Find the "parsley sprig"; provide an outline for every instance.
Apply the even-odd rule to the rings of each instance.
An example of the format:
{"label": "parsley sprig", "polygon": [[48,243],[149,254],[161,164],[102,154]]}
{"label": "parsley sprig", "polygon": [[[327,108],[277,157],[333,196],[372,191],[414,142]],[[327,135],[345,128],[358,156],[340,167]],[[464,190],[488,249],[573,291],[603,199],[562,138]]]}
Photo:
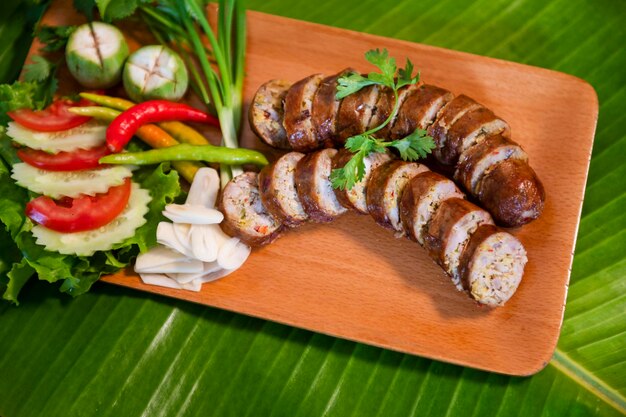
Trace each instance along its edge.
{"label": "parsley sprig", "polygon": [[383,123],[361,134],[348,138],[344,147],[354,154],[344,167],[332,170],[330,178],[334,188],[345,189],[350,189],[363,178],[365,171],[365,164],[364,159],[372,152],[382,153],[388,148],[395,148],[399,153],[402,159],[411,161],[426,157],[435,146],[432,138],[428,136],[425,130],[418,129],[404,138],[391,141],[386,141],[375,137],[375,133],[387,126],[395,117],[399,108],[398,90],[403,87],[417,83],[419,79],[419,72],[414,76],[414,67],[411,61],[407,59],[404,68],[397,69],[395,58],[390,57],[387,50],[374,49],[365,53],[366,60],[378,68],[381,72],[371,72],[365,76],[354,72],[338,79],[336,99],[342,99],[370,85],[381,85],[392,89],[394,96],[394,106],[392,112]]}

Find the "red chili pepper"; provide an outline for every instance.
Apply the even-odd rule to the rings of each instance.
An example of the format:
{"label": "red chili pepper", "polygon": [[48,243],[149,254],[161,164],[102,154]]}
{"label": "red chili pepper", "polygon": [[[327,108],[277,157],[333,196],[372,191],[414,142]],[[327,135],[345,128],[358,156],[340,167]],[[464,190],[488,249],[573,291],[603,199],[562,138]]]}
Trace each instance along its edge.
{"label": "red chili pepper", "polygon": [[155,123],[169,121],[181,121],[205,123],[219,127],[219,123],[218,119],[195,108],[181,103],[176,103],[164,100],[151,100],[136,105],[123,112],[113,120],[107,129],[106,135],[107,147],[113,152],[120,152],[140,127],[145,124]]}

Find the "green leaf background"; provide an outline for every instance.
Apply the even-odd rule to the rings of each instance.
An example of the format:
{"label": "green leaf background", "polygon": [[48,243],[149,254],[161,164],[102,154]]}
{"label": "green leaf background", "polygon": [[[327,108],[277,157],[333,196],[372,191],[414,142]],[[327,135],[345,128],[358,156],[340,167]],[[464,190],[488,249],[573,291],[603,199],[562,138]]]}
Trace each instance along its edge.
{"label": "green leaf background", "polygon": [[[88,294],[72,300],[45,283],[31,282],[24,288],[19,309],[2,302],[0,306],[0,415],[4,417],[27,416],[198,416],[221,415],[244,416],[510,416],[609,416],[626,414],[626,165],[623,161],[626,150],[626,56],[624,52],[626,3],[619,1],[552,0],[477,1],[447,0],[396,1],[362,0],[292,2],[285,0],[254,1],[248,5],[252,9],[331,25],[486,55],[563,71],[588,80],[595,88],[600,98],[600,114],[562,333],[554,358],[544,370],[530,378],[502,376],[397,353],[223,311],[99,284]],[[33,13],[23,2],[2,2],[0,18],[0,75],[6,82],[19,71],[30,31],[25,15]]]}

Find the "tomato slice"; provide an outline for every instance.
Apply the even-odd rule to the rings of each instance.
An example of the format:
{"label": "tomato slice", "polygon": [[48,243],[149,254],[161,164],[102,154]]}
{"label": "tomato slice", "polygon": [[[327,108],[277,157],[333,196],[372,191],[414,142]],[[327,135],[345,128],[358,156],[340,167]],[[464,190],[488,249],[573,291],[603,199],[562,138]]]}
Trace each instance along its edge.
{"label": "tomato slice", "polygon": [[44,151],[27,148],[22,148],[17,151],[17,156],[24,162],[37,168],[53,171],[69,171],[91,169],[101,166],[99,163],[99,159],[111,153],[105,144],[94,148],[82,150],[82,149],[70,152],[60,152],[55,154],[51,154]]}
{"label": "tomato slice", "polygon": [[48,197],[42,196],[35,198],[26,205],[26,215],[35,222],[45,227],[59,232],[70,233],[96,229],[109,223],[117,217],[124,209],[128,203],[131,191],[131,179],[126,179],[123,185],[110,188],[107,193],[99,194],[95,196],[83,196],[75,199],[67,198],[55,201]]}
{"label": "tomato slice", "polygon": [[45,132],[61,131],[73,128],[88,122],[91,118],[74,114],[68,111],[69,107],[86,106],[93,104],[84,98],[77,102],[66,99],[57,99],[44,110],[38,110],[22,109],[7,113],[16,122],[30,129]]}

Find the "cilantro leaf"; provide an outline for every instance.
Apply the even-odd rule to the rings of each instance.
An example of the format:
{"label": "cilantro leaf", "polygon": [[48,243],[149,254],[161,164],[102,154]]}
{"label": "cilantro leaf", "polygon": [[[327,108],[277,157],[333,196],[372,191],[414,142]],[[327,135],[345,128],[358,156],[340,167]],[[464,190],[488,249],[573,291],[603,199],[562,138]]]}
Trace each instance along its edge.
{"label": "cilantro leaf", "polygon": [[397,89],[407,85],[415,84],[419,79],[420,75],[419,71],[415,77],[412,76],[414,69],[413,63],[407,58],[406,62],[405,67],[398,70],[398,74]]}
{"label": "cilantro leaf", "polygon": [[24,67],[25,71],[24,78],[26,82],[32,81],[36,81],[40,82],[45,81],[49,78],[55,69],[55,66],[47,60],[41,56],[34,56],[32,59],[32,63],[27,65]]}
{"label": "cilantro leaf", "polygon": [[435,145],[433,138],[427,135],[426,131],[421,129],[416,129],[413,133],[402,139],[391,141],[388,146],[392,147],[398,150],[402,159],[411,161],[426,157],[434,149]]}
{"label": "cilantro leaf", "polygon": [[352,94],[357,92],[363,88],[369,85],[377,84],[377,82],[364,77],[360,74],[356,73],[350,73],[349,75],[340,77],[338,80],[337,91],[335,98],[338,100],[342,99]]}
{"label": "cilantro leaf", "polygon": [[59,51],[65,47],[69,37],[73,33],[77,26],[55,26],[41,25],[36,31],[35,35],[41,43],[45,44],[45,46],[41,48],[42,51],[49,52]]}
{"label": "cilantro leaf", "polygon": [[109,22],[122,19],[131,16],[140,5],[149,4],[152,0],[95,0],[95,2],[101,15],[104,20]]}
{"label": "cilantro leaf", "polygon": [[380,84],[393,88],[395,83],[394,80],[397,68],[395,58],[389,56],[387,49],[380,50],[378,49],[366,51],[365,56],[366,60],[377,67],[381,72],[380,74],[376,73],[369,73],[367,78]]}

